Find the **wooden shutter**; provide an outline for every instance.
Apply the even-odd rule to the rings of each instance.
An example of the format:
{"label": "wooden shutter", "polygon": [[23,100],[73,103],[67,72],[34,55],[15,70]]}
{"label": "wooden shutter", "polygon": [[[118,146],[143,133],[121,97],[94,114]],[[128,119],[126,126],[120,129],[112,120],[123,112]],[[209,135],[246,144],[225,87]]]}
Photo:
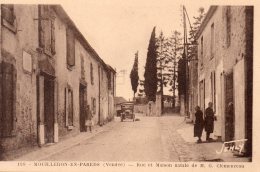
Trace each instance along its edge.
{"label": "wooden shutter", "polygon": [[3,67],[2,68],[3,64],[4,63],[0,63],[0,82],[1,80],[0,85],[0,96],[1,94],[0,99],[0,137],[2,137],[3,123],[4,122],[3,119],[3,97],[2,99],[3,91],[3,84],[4,86],[3,77],[3,71],[2,73],[3,69],[2,71]]}
{"label": "wooden shutter", "polygon": [[14,5],[8,4],[2,4],[1,7],[2,14],[2,18],[6,20],[9,24],[13,25],[14,23],[15,18],[14,13]]}
{"label": "wooden shutter", "polygon": [[91,62],[90,67],[90,71],[91,83],[93,86],[94,82],[93,71],[93,66]]}
{"label": "wooden shutter", "polygon": [[73,94],[72,90],[69,89],[68,94],[68,124],[69,126],[73,126]]}
{"label": "wooden shutter", "polygon": [[1,90],[2,95],[0,98],[2,99],[1,102],[1,129],[1,136],[4,137],[8,137],[13,135],[15,130],[16,116],[16,71],[13,65],[8,63],[3,62],[2,65],[2,72],[1,79],[2,83]]}
{"label": "wooden shutter", "polygon": [[55,46],[55,31],[54,20],[51,20],[51,53],[54,54],[56,53]]}
{"label": "wooden shutter", "polygon": [[75,42],[73,33],[71,29],[67,28],[66,32],[67,46],[67,63],[69,67],[71,67],[75,65]]}
{"label": "wooden shutter", "polygon": [[39,7],[39,46],[42,48],[44,48],[44,44],[45,46],[44,41],[45,43],[44,38],[44,16],[45,18],[44,13],[43,5],[39,5],[38,9]]}
{"label": "wooden shutter", "polygon": [[93,114],[96,114],[96,100],[97,99],[93,98]]}
{"label": "wooden shutter", "polygon": [[45,50],[43,51],[49,55],[53,55],[56,53],[55,48],[55,33],[54,20],[52,16],[51,10],[49,5],[39,5],[39,46]]}

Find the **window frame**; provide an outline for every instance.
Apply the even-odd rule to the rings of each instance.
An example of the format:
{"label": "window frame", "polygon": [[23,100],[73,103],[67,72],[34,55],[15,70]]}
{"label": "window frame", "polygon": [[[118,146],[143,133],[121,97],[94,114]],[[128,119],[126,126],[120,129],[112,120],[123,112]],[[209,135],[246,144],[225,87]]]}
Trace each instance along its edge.
{"label": "window frame", "polygon": [[[74,104],[73,99],[74,101],[73,96],[74,98],[73,94],[73,90],[71,86],[69,85],[68,84],[66,88],[65,86],[65,114],[66,118],[65,125],[68,129],[73,129],[74,125]],[[71,121],[69,121],[70,119],[70,115],[71,117]],[[71,93],[71,96],[68,95]],[[71,104],[71,105],[69,104],[70,102]],[[70,124],[71,122],[71,126]]]}
{"label": "window frame", "polygon": [[210,59],[214,58],[215,54],[215,26],[214,21],[211,25],[210,32]]}
{"label": "window frame", "polygon": [[[48,5],[39,5],[38,9],[39,11],[39,33],[39,46],[45,54],[49,56],[50,57],[54,56],[56,54],[55,45],[55,23],[54,25],[55,18],[54,13],[50,6]],[[49,32],[49,36],[47,39],[46,33]],[[46,39],[50,41],[47,43],[46,44]],[[49,45],[46,45],[47,44]]]}
{"label": "window frame", "polygon": [[201,44],[200,49],[200,56],[201,58],[200,67],[203,68],[204,63],[203,65],[204,57],[204,39],[202,35],[200,39]]}
{"label": "window frame", "polygon": [[76,63],[75,52],[75,36],[71,28],[69,27],[67,27],[66,30],[66,52],[67,52],[66,56],[67,64],[67,68],[70,70],[72,70]]}
{"label": "window frame", "polygon": [[228,6],[226,8],[225,18],[226,16],[226,47],[229,48],[231,44],[231,28],[232,30],[231,25],[231,19],[232,21],[231,17],[232,18],[231,14],[232,16],[231,12],[231,8],[232,7]]}
{"label": "window frame", "polygon": [[93,65],[94,64],[90,63],[90,75],[91,81],[91,85],[94,85],[94,70]]}

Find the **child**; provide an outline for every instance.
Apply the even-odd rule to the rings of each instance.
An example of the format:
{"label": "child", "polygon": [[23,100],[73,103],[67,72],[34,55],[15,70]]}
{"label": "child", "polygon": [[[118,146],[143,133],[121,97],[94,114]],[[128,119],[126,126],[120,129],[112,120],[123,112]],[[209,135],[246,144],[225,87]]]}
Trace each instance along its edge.
{"label": "child", "polygon": [[88,126],[90,131],[92,134],[92,130],[93,120],[92,122],[93,115],[92,111],[90,109],[89,105],[87,105],[86,121],[85,124],[86,128],[86,132],[87,131]]}

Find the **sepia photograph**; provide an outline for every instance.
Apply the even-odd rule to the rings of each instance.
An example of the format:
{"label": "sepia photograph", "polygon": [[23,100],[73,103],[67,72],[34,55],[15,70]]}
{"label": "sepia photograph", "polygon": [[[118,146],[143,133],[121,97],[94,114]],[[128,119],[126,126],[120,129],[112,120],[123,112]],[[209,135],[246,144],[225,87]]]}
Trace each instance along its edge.
{"label": "sepia photograph", "polygon": [[254,154],[256,148],[253,143],[253,103],[255,76],[254,37],[255,3],[248,4],[216,3],[197,1],[192,2],[182,1],[129,0],[125,1],[115,0],[77,0],[75,1],[37,1],[1,2],[0,57],[0,171],[8,169],[6,164],[11,163],[13,170],[26,168],[37,170],[68,167],[82,170],[107,169],[149,168],[163,171],[186,170],[185,167],[199,170],[209,168],[215,170],[220,169],[243,170],[256,160]]}

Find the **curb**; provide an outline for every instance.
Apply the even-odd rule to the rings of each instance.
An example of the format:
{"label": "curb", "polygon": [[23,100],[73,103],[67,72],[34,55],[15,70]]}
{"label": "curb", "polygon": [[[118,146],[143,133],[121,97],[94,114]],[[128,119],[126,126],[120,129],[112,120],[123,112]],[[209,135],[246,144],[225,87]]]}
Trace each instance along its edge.
{"label": "curb", "polygon": [[[27,160],[26,156],[27,157],[29,157],[30,153],[35,153],[38,151],[44,151],[44,150],[40,148],[37,150],[31,152],[27,154],[25,154],[17,158],[13,159],[13,161],[39,161],[43,161],[49,157],[54,156],[52,155],[58,154],[71,148],[78,145],[82,142],[87,140],[99,134],[100,134],[106,130],[111,127],[113,127],[114,121],[110,121],[112,122],[107,123],[107,125],[100,127],[95,131],[97,132],[92,132],[91,134],[85,133],[80,133],[75,136],[76,137],[81,137],[81,136],[84,138],[75,141],[70,144],[69,144],[66,146],[62,147],[62,144],[67,141],[67,142],[71,142],[68,140],[70,139],[74,140],[71,138],[66,139],[53,145],[50,145],[50,148],[54,146],[58,146],[59,144],[62,148],[56,150],[58,151],[48,150],[46,151],[45,156],[43,155],[38,155],[40,156],[39,159],[36,159],[32,160],[32,158],[28,158],[30,160]],[[23,158],[24,156],[26,158],[24,158],[25,160],[23,160]],[[85,137],[82,136],[85,135],[87,136]],[[41,154],[40,152],[39,154]],[[42,154],[44,154],[43,152]]]}

